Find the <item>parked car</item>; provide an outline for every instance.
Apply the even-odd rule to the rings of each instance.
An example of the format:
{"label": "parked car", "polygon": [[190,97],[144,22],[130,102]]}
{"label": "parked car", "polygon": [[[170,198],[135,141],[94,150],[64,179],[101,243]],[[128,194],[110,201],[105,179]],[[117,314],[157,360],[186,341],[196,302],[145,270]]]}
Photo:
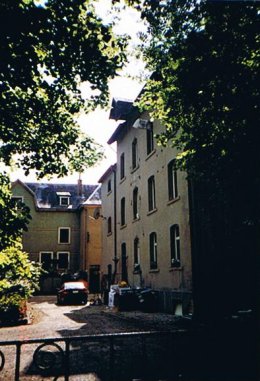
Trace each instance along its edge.
{"label": "parked car", "polygon": [[82,281],[73,281],[71,282],[65,282],[59,290],[58,289],[57,296],[57,304],[86,304],[88,300],[88,290],[85,283]]}

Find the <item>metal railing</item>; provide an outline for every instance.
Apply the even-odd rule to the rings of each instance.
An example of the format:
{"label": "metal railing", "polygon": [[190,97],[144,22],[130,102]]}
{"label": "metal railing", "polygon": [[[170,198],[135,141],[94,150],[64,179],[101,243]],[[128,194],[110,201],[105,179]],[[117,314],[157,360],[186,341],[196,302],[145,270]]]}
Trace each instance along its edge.
{"label": "metal railing", "polygon": [[[25,379],[37,379],[37,376],[56,381],[61,375],[65,381],[69,381],[72,375],[81,374],[96,374],[98,379],[112,381],[116,380],[140,378],[146,379],[152,376],[160,378],[165,377],[170,373],[172,379],[182,371],[178,368],[176,344],[185,331],[165,332],[157,332],[139,332],[104,334],[66,337],[62,338],[46,338],[0,342],[0,380],[1,374],[5,374],[4,379],[19,381],[21,376]],[[14,364],[13,369],[7,363],[7,359],[11,361],[10,356]],[[15,346],[15,352],[9,349]],[[22,357],[26,357],[22,365]],[[13,370],[13,375],[9,374]],[[175,368],[173,365],[174,357]]]}

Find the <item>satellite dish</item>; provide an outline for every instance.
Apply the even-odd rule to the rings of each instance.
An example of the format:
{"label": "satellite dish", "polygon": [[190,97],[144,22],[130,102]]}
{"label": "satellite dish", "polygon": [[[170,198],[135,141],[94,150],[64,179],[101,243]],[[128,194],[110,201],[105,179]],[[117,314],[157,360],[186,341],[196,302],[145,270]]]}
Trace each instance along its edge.
{"label": "satellite dish", "polygon": [[98,219],[100,216],[100,208],[95,208],[93,215],[94,219]]}
{"label": "satellite dish", "polygon": [[150,126],[150,121],[148,120],[142,119],[138,119],[134,122],[133,127],[133,128],[140,129],[148,129]]}

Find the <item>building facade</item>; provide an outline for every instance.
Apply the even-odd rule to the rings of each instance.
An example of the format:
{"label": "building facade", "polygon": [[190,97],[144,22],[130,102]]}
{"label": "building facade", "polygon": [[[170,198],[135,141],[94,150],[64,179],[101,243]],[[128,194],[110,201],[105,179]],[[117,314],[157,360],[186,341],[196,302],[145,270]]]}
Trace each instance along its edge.
{"label": "building facade", "polygon": [[30,209],[31,220],[28,226],[28,231],[23,233],[23,247],[24,251],[28,252],[30,260],[40,262],[47,273],[46,279],[42,287],[42,291],[50,292],[55,289],[61,274],[68,273],[73,274],[80,271],[88,273],[90,286],[95,290],[99,288],[99,278],[96,273],[100,271],[101,251],[101,221],[90,218],[94,210],[101,207],[100,194],[99,186],[93,185],[82,185],[81,181],[74,185],[62,184],[40,183],[24,183],[18,180],[12,184],[13,198],[26,204]]}
{"label": "building facade", "polygon": [[[120,124],[107,143],[117,142],[117,164],[106,171],[100,180],[102,185],[101,190],[103,221],[103,244],[102,271],[106,273],[108,265],[112,265],[115,281],[125,280],[133,287],[149,287],[158,291],[164,301],[163,309],[173,313],[179,305],[187,312],[191,302],[192,282],[188,187],[185,173],[176,170],[174,165],[177,153],[176,149],[170,146],[164,147],[157,145],[154,136],[162,131],[162,127],[158,121],[151,122],[147,113],[139,115],[134,107],[130,107],[124,122]],[[115,101],[111,115],[116,115],[116,119],[120,119],[120,113],[116,112],[117,105]]]}

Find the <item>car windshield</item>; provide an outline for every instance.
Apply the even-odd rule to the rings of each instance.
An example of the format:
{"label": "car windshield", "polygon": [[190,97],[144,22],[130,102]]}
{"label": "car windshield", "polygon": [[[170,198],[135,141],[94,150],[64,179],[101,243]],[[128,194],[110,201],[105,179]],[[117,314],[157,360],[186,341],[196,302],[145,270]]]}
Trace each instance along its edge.
{"label": "car windshield", "polygon": [[66,282],[64,285],[64,289],[66,290],[75,289],[84,289],[86,288],[83,282]]}

